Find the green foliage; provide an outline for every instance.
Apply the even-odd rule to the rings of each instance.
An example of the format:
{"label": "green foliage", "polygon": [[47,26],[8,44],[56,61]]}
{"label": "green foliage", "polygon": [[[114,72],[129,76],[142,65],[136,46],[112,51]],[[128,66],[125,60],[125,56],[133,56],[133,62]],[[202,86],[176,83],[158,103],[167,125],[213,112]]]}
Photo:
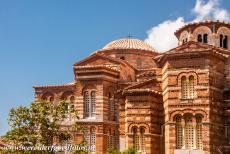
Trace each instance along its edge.
{"label": "green foliage", "polygon": [[[61,101],[58,105],[54,105],[49,102],[41,101],[43,102],[34,102],[28,107],[21,106],[15,109],[11,109],[9,115],[8,120],[11,130],[5,135],[5,139],[9,142],[16,146],[36,146],[43,145],[48,146],[53,144],[53,137],[65,140],[67,140],[70,138],[70,134],[66,131],[60,131],[61,123],[66,118],[70,111],[66,110],[67,102]],[[77,112],[72,109],[71,114],[77,118]],[[74,130],[79,129],[79,127],[75,126],[76,124],[73,125]],[[47,153],[46,151],[41,153]]]}
{"label": "green foliage", "polygon": [[134,148],[130,148],[128,149],[121,154],[138,154],[138,153]]}
{"label": "green foliage", "polygon": [[107,154],[123,154],[121,152],[115,149],[108,149]]}

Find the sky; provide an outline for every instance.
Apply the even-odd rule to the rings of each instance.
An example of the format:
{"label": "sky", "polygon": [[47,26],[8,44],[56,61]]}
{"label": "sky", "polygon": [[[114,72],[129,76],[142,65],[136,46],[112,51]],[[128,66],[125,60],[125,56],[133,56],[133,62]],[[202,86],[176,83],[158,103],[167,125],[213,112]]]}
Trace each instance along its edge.
{"label": "sky", "polygon": [[163,52],[176,46],[177,42],[173,33],[178,28],[190,22],[195,22],[207,19],[229,21],[230,0],[146,0],[98,0],[96,1],[88,0],[0,0],[0,100],[0,135],[3,135],[10,129],[7,122],[8,114],[11,108],[15,108],[22,105],[27,106],[34,100],[34,85],[52,85],[68,83],[74,81],[73,68],[73,64],[78,61],[86,57],[96,50],[101,48],[111,41],[127,37],[130,33],[133,38],[144,40],[154,47],[159,52]]}

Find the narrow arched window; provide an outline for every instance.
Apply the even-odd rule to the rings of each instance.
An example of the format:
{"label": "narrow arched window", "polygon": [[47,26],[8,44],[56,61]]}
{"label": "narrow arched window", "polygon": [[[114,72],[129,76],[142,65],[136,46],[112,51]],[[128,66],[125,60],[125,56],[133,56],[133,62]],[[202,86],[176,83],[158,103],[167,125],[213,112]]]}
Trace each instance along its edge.
{"label": "narrow arched window", "polygon": [[91,130],[90,142],[90,146],[95,146],[96,148],[96,130],[97,129],[93,128]]}
{"label": "narrow arched window", "polygon": [[220,38],[220,47],[223,47],[223,35],[221,33]]}
{"label": "narrow arched window", "polygon": [[185,119],[185,147],[186,149],[190,149],[194,148],[194,129],[192,121],[192,116],[188,115],[190,116],[186,116]]}
{"label": "narrow arched window", "polygon": [[110,92],[109,94],[109,98],[108,96],[109,102],[109,120],[114,120],[114,113],[115,115],[114,108],[114,98],[111,94]]}
{"label": "narrow arched window", "polygon": [[95,115],[96,101],[96,93],[97,92],[93,91],[91,93],[91,112],[90,110],[91,114],[90,112],[91,117],[94,117]]}
{"label": "narrow arched window", "polygon": [[204,34],[203,37],[203,43],[208,43],[208,34]]}
{"label": "narrow arched window", "polygon": [[189,94],[189,98],[194,98],[194,76],[189,76],[189,91],[188,89]]}
{"label": "narrow arched window", "polygon": [[202,149],[202,118],[203,117],[199,116],[197,117],[196,118],[196,145],[197,149]]}
{"label": "narrow arched window", "polygon": [[137,129],[137,127],[134,127],[133,130],[133,147],[135,150],[139,150],[139,137]]}
{"label": "narrow arched window", "polygon": [[228,47],[228,36],[225,36],[223,42],[223,48],[227,49]]}
{"label": "narrow arched window", "polygon": [[181,117],[179,116],[177,116],[176,119],[176,145],[177,149],[181,149],[183,146],[183,133],[181,121]]}
{"label": "narrow arched window", "polygon": [[187,83],[186,78],[184,75],[181,79],[181,95],[183,99],[186,99],[187,97]]}
{"label": "narrow arched window", "polygon": [[200,33],[197,37],[197,41],[200,42],[202,42],[202,35]]}
{"label": "narrow arched window", "polygon": [[139,151],[140,149],[143,153],[145,150],[145,129],[146,128],[142,127],[140,129],[140,148]]}
{"label": "narrow arched window", "polygon": [[90,115],[90,96],[88,91],[85,91],[84,94],[84,109],[85,117],[89,117]]}

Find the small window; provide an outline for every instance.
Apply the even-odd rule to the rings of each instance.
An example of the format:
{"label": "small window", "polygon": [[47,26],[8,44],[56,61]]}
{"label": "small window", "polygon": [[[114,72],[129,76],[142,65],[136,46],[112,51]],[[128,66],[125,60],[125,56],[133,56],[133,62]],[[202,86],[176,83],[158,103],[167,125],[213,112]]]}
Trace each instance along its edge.
{"label": "small window", "polygon": [[204,34],[203,37],[203,43],[208,43],[208,34]]}
{"label": "small window", "polygon": [[220,38],[220,47],[223,47],[223,35],[221,33]]}
{"label": "small window", "polygon": [[197,40],[199,41],[197,42],[202,42],[202,36],[203,35],[199,34]]}
{"label": "small window", "polygon": [[225,36],[223,42],[223,48],[227,49],[228,47],[228,36]]}

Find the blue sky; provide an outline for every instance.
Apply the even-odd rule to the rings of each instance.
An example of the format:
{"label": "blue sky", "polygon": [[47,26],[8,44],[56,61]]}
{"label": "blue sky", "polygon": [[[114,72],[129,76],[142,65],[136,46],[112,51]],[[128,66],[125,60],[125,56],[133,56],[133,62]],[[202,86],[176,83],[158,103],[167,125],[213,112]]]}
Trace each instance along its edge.
{"label": "blue sky", "polygon": [[[0,135],[3,135],[8,130],[7,117],[10,109],[22,105],[28,105],[33,101],[34,93],[32,86],[37,85],[63,84],[73,81],[73,72],[72,65],[76,62],[85,57],[94,51],[102,47],[112,40],[126,37],[130,33],[134,38],[145,39],[148,37],[147,31],[161,23],[168,20],[175,20],[179,17],[183,17],[184,21],[192,21],[196,15],[191,11],[197,1],[193,0],[158,0],[99,0],[95,1],[89,0],[6,0],[0,0],[0,98]],[[230,1],[222,0],[220,3],[220,7],[224,6],[225,10],[230,10]]]}

